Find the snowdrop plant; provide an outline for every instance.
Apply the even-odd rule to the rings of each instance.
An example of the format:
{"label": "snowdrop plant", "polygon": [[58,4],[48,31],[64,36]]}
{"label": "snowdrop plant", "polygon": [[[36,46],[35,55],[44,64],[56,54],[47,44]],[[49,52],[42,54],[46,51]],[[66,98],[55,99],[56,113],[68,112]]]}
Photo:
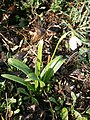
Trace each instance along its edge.
{"label": "snowdrop plant", "polygon": [[82,44],[81,40],[77,37],[76,36],[72,36],[69,41],[70,48],[73,50],[77,49],[78,45],[81,46]]}
{"label": "snowdrop plant", "polygon": [[[65,61],[66,60],[61,57],[63,56],[58,56],[54,58],[55,52],[54,53],[53,57],[49,63],[42,69],[42,54],[43,44],[43,40],[41,40],[40,42],[39,40],[38,49],[37,60],[35,66],[35,72],[33,72],[31,68],[30,68],[24,63],[23,62],[13,58],[9,58],[8,60],[8,64],[11,66],[15,67],[16,68],[22,72],[27,76],[24,78],[19,77],[19,74],[18,76],[9,74],[2,74],[2,78],[3,77],[10,80],[18,83],[22,85],[23,86],[27,87],[28,91],[30,91],[31,96],[33,100],[33,101],[37,101],[33,98],[32,94],[33,92],[35,97],[35,94],[40,94],[43,88],[45,87],[46,83],[48,83],[57,71]],[[29,95],[23,88],[23,87],[18,90],[21,90],[21,93],[25,93],[24,94],[29,96]]]}

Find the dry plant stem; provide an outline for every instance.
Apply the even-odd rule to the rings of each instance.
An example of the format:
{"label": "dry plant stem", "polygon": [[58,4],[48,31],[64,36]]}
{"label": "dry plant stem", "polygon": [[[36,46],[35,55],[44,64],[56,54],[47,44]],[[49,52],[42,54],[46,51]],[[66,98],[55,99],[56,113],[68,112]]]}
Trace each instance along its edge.
{"label": "dry plant stem", "polygon": [[9,47],[4,39],[2,37],[2,40],[6,47],[9,52]]}
{"label": "dry plant stem", "polygon": [[37,58],[37,55],[33,50],[31,47],[30,49],[31,45],[29,45],[29,47],[27,51],[28,51],[26,55],[25,54],[24,59],[30,52],[31,51]]}
{"label": "dry plant stem", "polygon": [[[47,100],[49,103],[51,110],[54,111],[52,105],[46,92],[44,90],[44,93],[48,100]],[[53,111],[52,114],[52,120],[55,120],[54,113]]]}
{"label": "dry plant stem", "polygon": [[4,41],[9,42],[7,43],[13,45],[13,42],[9,41],[4,35],[0,33],[0,37],[1,35]]}
{"label": "dry plant stem", "polygon": [[[17,33],[25,38],[23,39],[27,41],[27,37],[21,32],[23,31],[17,31],[19,30],[10,29],[13,31],[16,33]],[[25,29],[25,31],[26,31],[26,30]]]}
{"label": "dry plant stem", "polygon": [[7,92],[5,93],[6,101],[6,107],[7,105],[6,111],[5,120],[7,120],[8,116],[8,101],[7,96]]}
{"label": "dry plant stem", "polygon": [[77,51],[73,53],[69,58],[65,64],[67,64],[71,61],[72,61],[73,58],[78,55],[78,52]]}

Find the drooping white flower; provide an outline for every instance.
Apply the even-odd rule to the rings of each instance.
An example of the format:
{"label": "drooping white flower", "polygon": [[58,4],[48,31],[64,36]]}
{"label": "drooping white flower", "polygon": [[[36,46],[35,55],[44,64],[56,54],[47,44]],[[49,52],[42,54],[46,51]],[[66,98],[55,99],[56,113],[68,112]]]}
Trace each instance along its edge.
{"label": "drooping white flower", "polygon": [[81,40],[77,37],[75,36],[74,36],[70,38],[69,43],[71,49],[74,50],[76,49],[78,45],[81,46],[82,44]]}

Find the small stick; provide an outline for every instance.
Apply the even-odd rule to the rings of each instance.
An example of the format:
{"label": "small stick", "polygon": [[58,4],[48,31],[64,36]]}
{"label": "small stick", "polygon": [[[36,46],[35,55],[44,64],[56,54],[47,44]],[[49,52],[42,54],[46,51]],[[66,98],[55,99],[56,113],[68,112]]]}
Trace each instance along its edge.
{"label": "small stick", "polygon": [[6,101],[6,107],[7,105],[6,111],[6,115],[5,116],[6,120],[7,120],[8,114],[8,101],[7,96],[7,92],[5,93]]}

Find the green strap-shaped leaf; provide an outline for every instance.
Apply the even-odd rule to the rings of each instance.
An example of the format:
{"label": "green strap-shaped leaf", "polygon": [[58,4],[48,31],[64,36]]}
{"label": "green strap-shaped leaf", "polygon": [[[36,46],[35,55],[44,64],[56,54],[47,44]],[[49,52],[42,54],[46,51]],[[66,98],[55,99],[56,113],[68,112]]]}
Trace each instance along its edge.
{"label": "green strap-shaped leaf", "polygon": [[29,95],[24,88],[19,87],[18,89],[17,87],[17,90],[18,92],[23,94],[29,96]]}
{"label": "green strap-shaped leaf", "polygon": [[65,61],[65,59],[64,59],[60,56],[58,56],[50,62],[43,70],[40,76],[42,80],[46,82],[50,80],[50,79],[54,74],[54,73],[58,72],[57,71]]}
{"label": "green strap-shaped leaf", "polygon": [[23,81],[25,80],[17,76],[9,74],[2,74],[1,76],[8,79],[19,83],[25,86],[27,86],[27,82],[25,81]]}
{"label": "green strap-shaped leaf", "polygon": [[32,73],[32,70],[24,63],[16,59],[10,58],[8,60],[8,64],[11,65],[20,70],[27,75],[27,74]]}
{"label": "green strap-shaped leaf", "polygon": [[53,68],[49,68],[51,69],[47,69],[49,70],[47,71],[46,72],[42,78],[42,81],[46,82],[45,83],[49,81],[52,76],[54,75],[54,71]]}
{"label": "green strap-shaped leaf", "polygon": [[54,66],[57,62],[59,58],[59,56],[57,57],[51,61],[49,62],[51,63],[48,63],[41,73],[40,75],[41,79],[49,69],[54,67]]}
{"label": "green strap-shaped leaf", "polygon": [[31,89],[33,89],[33,87],[27,82],[23,79],[17,76],[9,74],[2,74],[1,76],[8,79],[16,82],[25,86],[30,90]]}
{"label": "green strap-shaped leaf", "polygon": [[29,81],[34,80],[32,81],[36,80],[40,80],[39,79],[36,75],[35,73],[29,73],[31,74],[27,74]]}
{"label": "green strap-shaped leaf", "polygon": [[37,60],[35,68],[35,73],[38,77],[40,74],[40,70],[42,62],[42,52],[43,44],[43,40],[42,40],[40,41],[39,42],[38,51]]}
{"label": "green strap-shaped leaf", "polygon": [[62,65],[65,61],[65,59],[64,59],[60,56],[57,62],[53,68],[55,74],[57,71]]}

